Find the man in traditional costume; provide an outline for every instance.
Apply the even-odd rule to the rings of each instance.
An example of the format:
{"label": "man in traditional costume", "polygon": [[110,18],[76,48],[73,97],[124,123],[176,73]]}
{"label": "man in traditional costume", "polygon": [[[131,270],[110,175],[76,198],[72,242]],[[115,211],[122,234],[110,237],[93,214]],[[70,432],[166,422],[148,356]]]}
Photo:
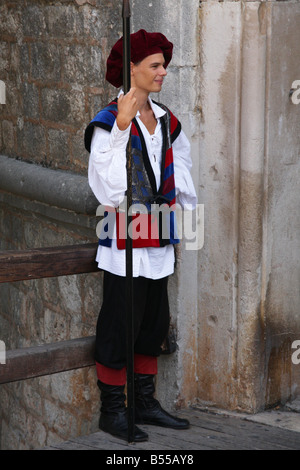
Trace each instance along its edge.
{"label": "man in traditional costume", "polygon": [[[133,176],[132,191],[133,204],[145,207],[144,221],[149,221],[150,230],[133,238],[134,361],[135,385],[135,422],[179,429],[189,428],[189,421],[171,415],[165,411],[154,397],[157,368],[157,358],[160,354],[162,344],[167,335],[169,327],[168,277],[174,272],[174,247],[179,242],[176,233],[174,206],[178,203],[183,209],[186,203],[195,207],[197,199],[191,175],[190,145],[177,118],[164,106],[153,101],[148,94],[160,92],[167,73],[166,69],[172,57],[173,45],[162,33],[151,33],[141,30],[131,35],[131,89],[125,96],[121,89],[117,98],[96,115],[85,131],[85,145],[90,154],[88,174],[90,186],[99,202],[108,209],[107,216],[114,214],[116,224],[100,237],[96,260],[100,269],[104,271],[103,290],[103,302],[97,324],[95,353],[98,384],[101,394],[101,412],[99,424],[100,429],[124,439],[128,437],[128,426],[124,392],[126,383],[126,282],[125,243],[122,237],[122,213],[119,208],[126,195],[127,186],[126,163],[126,148],[130,136],[132,144],[133,165],[132,172]],[[117,88],[121,88],[123,81],[123,37],[113,47],[107,61],[106,79]],[[162,216],[155,217],[156,209],[163,205],[171,210],[166,211],[169,227],[166,234],[159,226]],[[146,441],[149,436],[135,425],[134,441]]]}

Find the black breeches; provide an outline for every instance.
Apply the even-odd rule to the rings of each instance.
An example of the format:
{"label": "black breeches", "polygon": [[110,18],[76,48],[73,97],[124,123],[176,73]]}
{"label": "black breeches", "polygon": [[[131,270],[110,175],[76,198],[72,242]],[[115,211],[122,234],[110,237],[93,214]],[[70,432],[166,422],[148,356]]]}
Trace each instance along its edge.
{"label": "black breeches", "polygon": [[[142,277],[133,278],[133,300],[134,322],[134,353],[150,356],[159,356],[161,351],[161,346],[168,332],[170,318],[167,286],[168,284],[168,277],[156,280],[149,279]],[[116,369],[122,369],[126,364],[126,278],[106,272],[104,272],[103,289],[103,303],[98,317],[96,333],[96,346],[95,357],[96,361],[105,366]]]}

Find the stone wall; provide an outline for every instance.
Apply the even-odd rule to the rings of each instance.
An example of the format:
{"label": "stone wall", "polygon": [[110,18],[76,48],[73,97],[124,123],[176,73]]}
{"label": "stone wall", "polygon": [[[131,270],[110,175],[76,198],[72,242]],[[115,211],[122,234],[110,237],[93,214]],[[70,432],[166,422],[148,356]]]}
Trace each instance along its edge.
{"label": "stone wall", "polygon": [[[97,203],[89,191],[86,175],[88,159],[83,143],[83,132],[90,119],[114,92],[104,81],[104,65],[110,45],[119,37],[120,29],[113,26],[120,18],[120,9],[112,7],[113,2],[101,1],[22,1],[0,1],[0,79],[6,84],[6,104],[0,106],[0,147],[1,151],[0,200],[1,250],[22,249],[96,242],[96,223],[95,214]],[[5,449],[26,449],[42,447],[47,444],[97,430],[100,403],[94,367],[0,386],[0,448]],[[0,285],[0,337],[4,339],[7,350],[93,335],[102,295],[101,273],[4,284]]]}
{"label": "stone wall", "polygon": [[[6,84],[6,104],[0,106],[0,176],[1,250],[24,249],[96,241],[96,225],[95,214],[97,205],[88,188],[87,177],[88,155],[83,146],[83,134],[86,125],[99,109],[116,95],[116,90],[104,81],[105,63],[110,48],[122,33],[121,3],[104,0],[64,0],[52,2],[44,0],[31,0],[24,2],[2,0],[0,4],[0,80]],[[34,379],[1,386],[0,407],[0,448],[24,449],[41,447],[57,441],[96,430],[99,413],[99,396],[96,386],[95,369],[84,370]],[[101,298],[101,273],[93,275],[70,276],[54,279],[21,282],[0,285],[0,338],[4,338],[7,349],[19,348],[94,334]],[[184,405],[195,396],[196,382],[190,389],[190,395],[181,392],[182,369],[180,354],[161,358],[158,382],[158,395],[168,408]],[[151,24],[151,28],[164,30],[164,22],[150,3],[141,9],[139,4],[133,4],[132,31]],[[184,73],[181,65],[186,63],[186,58],[180,56],[180,47],[177,43],[173,63],[169,70],[170,81],[166,92],[170,106],[178,100],[172,86]],[[187,293],[176,274],[170,281],[170,293],[181,289],[182,297],[171,295],[172,324],[179,330],[177,311],[185,309],[183,300]],[[194,109],[190,113],[188,92],[180,79],[186,100],[177,112],[187,128],[190,121],[196,129],[197,116]],[[187,65],[195,76],[196,50],[191,46],[190,61]],[[182,330],[178,335],[178,345],[184,349],[184,343],[189,336]],[[179,36],[171,27],[168,33],[175,44]],[[167,19],[170,6],[162,2],[162,7]],[[190,2],[189,8],[192,13],[197,2]],[[196,308],[192,303],[190,312],[196,317]],[[189,29],[189,36],[193,37],[196,29]],[[197,23],[197,15],[194,19],[194,28]],[[196,290],[195,277],[194,284],[194,297]]]}
{"label": "stone wall", "polygon": [[[8,191],[1,190],[0,196],[1,249],[22,249],[51,246],[78,244],[95,241],[95,217],[85,214],[85,203],[81,207],[80,198],[85,196],[86,178],[76,175],[71,176],[71,185],[66,174],[60,170],[51,170],[1,156],[2,169],[1,174],[5,179]],[[87,434],[97,429],[99,414],[99,395],[96,384],[96,376],[94,367],[1,385],[0,402],[0,444],[2,449],[27,449],[43,447],[50,442],[57,442],[76,435]],[[102,295],[102,273],[100,273],[17,282],[0,285],[0,333],[5,342],[6,349],[20,349],[37,345],[78,338],[95,334],[95,325]],[[70,194],[60,192],[67,187],[73,196],[73,207],[64,207]],[[55,201],[57,205],[51,205],[51,189],[56,186]],[[48,203],[41,197],[48,186]],[[41,185],[44,191],[37,191]],[[59,208],[59,195],[62,201]],[[60,177],[62,185],[58,185]]]}
{"label": "stone wall", "polygon": [[122,27],[120,21],[120,4],[116,8],[115,2],[98,0],[85,2],[73,0],[49,2],[41,0],[28,2],[12,1],[2,1],[0,5],[1,22],[0,27],[0,79],[6,83],[7,103],[0,108],[1,124],[1,152],[7,155],[38,163],[51,168],[60,168],[84,173],[87,167],[87,155],[83,147],[82,135],[85,125],[106,102],[112,90],[104,80],[106,58],[112,43],[118,38]]}

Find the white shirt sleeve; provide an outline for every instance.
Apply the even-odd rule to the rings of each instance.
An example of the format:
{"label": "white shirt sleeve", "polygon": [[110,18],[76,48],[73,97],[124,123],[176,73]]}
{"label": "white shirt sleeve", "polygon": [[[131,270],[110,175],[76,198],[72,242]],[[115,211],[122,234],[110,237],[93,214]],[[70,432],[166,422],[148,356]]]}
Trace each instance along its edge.
{"label": "white shirt sleeve", "polygon": [[115,122],[111,132],[109,132],[99,127],[94,127],[94,131],[92,137],[88,171],[88,176],[89,184],[96,197],[101,204],[114,207],[118,207],[124,198],[127,187],[126,166],[126,148],[130,132],[130,127],[124,131],[120,130]]}
{"label": "white shirt sleeve", "polygon": [[190,144],[182,129],[180,133],[172,145],[173,151],[174,169],[176,193],[176,201],[182,208],[191,209],[195,209],[197,202],[197,196],[191,174],[192,162],[190,152]]}
{"label": "white shirt sleeve", "polygon": [[[88,173],[89,184],[96,197],[101,204],[106,206],[118,207],[124,198],[127,187],[126,166],[126,148],[130,132],[130,127],[124,131],[120,130],[115,122],[111,132],[98,127],[94,128],[91,144]],[[191,175],[192,162],[190,152],[190,143],[182,130],[179,135],[175,140],[173,145],[174,168],[176,192],[176,201],[182,208],[191,209],[195,208],[197,201],[197,197],[193,182]]]}

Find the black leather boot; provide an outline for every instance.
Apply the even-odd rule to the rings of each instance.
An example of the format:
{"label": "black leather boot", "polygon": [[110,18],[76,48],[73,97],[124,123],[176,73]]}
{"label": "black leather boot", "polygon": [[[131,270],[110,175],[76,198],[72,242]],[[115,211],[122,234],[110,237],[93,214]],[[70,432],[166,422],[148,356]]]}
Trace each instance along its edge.
{"label": "black leather boot", "polygon": [[147,424],[176,429],[185,429],[189,428],[189,420],[179,418],[171,415],[163,409],[158,401],[154,397],[155,388],[153,375],[135,374],[135,422],[138,424]]}
{"label": "black leather boot", "polygon": [[[125,440],[128,440],[128,421],[127,412],[125,404],[125,396],[124,392],[125,386],[117,386],[105,384],[98,380],[97,384],[101,392],[101,411],[99,423],[99,428],[107,433]],[[134,442],[140,442],[148,440],[148,435],[136,426],[134,427]]]}

